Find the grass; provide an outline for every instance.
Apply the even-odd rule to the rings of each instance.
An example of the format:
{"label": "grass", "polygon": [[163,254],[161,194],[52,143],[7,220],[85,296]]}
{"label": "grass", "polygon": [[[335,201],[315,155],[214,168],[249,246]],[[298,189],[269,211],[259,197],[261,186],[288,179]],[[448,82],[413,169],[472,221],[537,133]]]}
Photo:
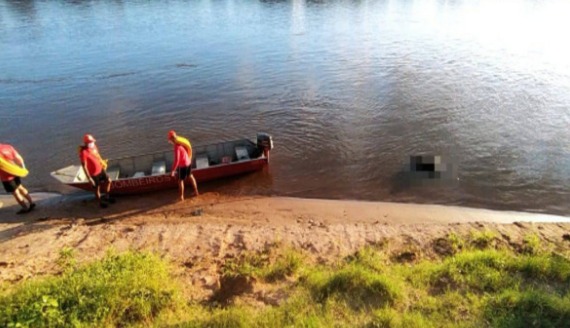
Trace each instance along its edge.
{"label": "grass", "polygon": [[490,248],[494,248],[496,245],[497,238],[496,234],[487,230],[482,231],[472,231],[470,237],[470,243],[472,248],[480,249],[482,250]]}
{"label": "grass", "polygon": [[311,274],[308,278],[307,286],[313,293],[315,300],[321,303],[330,297],[338,297],[354,308],[372,307],[376,308],[393,304],[397,299],[401,298],[401,293],[398,281],[385,275],[374,272],[367,268],[357,264],[350,264],[329,274],[325,272],[319,271]]}
{"label": "grass", "polygon": [[448,236],[449,243],[451,247],[452,253],[455,254],[459,252],[464,249],[465,245],[464,241],[461,237],[456,234],[452,232]]}
{"label": "grass", "polygon": [[[495,234],[484,231],[471,233],[465,239],[450,233],[445,243],[439,242],[450,250],[440,257],[403,263],[382,249],[367,247],[339,261],[317,265],[308,255],[289,247],[277,246],[258,252],[249,252],[224,261],[220,267],[220,280],[234,283],[222,283],[221,289],[228,297],[223,303],[213,299],[200,302],[186,300],[176,292],[183,283],[169,273],[169,264],[155,255],[143,253],[110,254],[101,260],[85,265],[77,265],[71,249],[62,250],[59,263],[64,270],[62,275],[23,283],[0,290],[0,326],[41,327],[115,327],[351,327],[563,327],[570,322],[570,259],[563,253],[554,253],[534,235],[525,237],[529,250],[520,249],[512,250],[498,247]],[[266,302],[259,291],[262,287],[278,301]]]}
{"label": "grass", "polygon": [[504,291],[497,296],[490,299],[486,307],[484,316],[491,325],[497,327],[564,327],[570,325],[570,294],[563,297],[540,290],[531,290],[508,290]]}
{"label": "grass", "polygon": [[292,276],[299,268],[304,259],[302,254],[290,248],[285,247],[281,248],[277,246],[261,251],[244,253],[239,257],[231,259],[225,262],[222,268],[222,275],[231,277],[240,276],[251,278],[260,279],[269,282],[273,282],[285,279],[287,276]]}
{"label": "grass", "polygon": [[523,240],[523,246],[521,250],[523,253],[530,254],[538,254],[541,250],[540,240],[538,236],[535,234],[530,234],[526,236],[525,236]]}
{"label": "grass", "polygon": [[[149,322],[163,310],[173,304],[175,296],[175,286],[168,283],[169,272],[167,264],[154,255],[145,253],[127,253],[120,255],[109,254],[101,260],[85,266],[67,270],[62,275],[23,283],[14,290],[6,292],[0,297],[0,327],[39,327],[102,326],[122,326],[139,322]],[[72,255],[65,250],[61,254],[68,260]]]}

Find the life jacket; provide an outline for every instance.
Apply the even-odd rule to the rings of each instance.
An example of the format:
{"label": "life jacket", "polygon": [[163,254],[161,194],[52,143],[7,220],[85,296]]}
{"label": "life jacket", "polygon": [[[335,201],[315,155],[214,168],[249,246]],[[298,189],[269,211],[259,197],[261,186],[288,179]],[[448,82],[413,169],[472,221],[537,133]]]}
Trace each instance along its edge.
{"label": "life jacket", "polygon": [[[108,165],[107,163],[108,161],[101,158],[99,151],[97,146],[95,144],[95,148],[96,152],[94,153],[92,153],[100,162],[103,169],[106,170]],[[81,159],[81,154],[83,150],[89,151],[88,147],[84,145],[79,145],[78,148],[78,154]]]}
{"label": "life jacket", "polygon": [[183,137],[179,136],[177,136],[175,140],[175,143],[184,147],[186,150],[190,159],[192,158],[192,148],[191,144],[189,140]]}

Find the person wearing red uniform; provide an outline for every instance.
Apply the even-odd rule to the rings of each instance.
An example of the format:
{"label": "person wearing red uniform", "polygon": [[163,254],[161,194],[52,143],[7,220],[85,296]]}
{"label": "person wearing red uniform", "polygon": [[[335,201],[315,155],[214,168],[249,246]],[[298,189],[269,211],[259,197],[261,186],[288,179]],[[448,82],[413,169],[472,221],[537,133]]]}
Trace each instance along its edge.
{"label": "person wearing red uniform", "polygon": [[168,142],[174,145],[174,159],[171,171],[171,176],[174,177],[177,173],[178,177],[179,197],[180,201],[184,201],[184,183],[187,178],[191,181],[194,190],[195,196],[199,195],[196,181],[192,174],[192,170],[191,165],[192,159],[191,154],[189,154],[185,147],[177,143],[176,142],[177,135],[175,131],[171,130],[168,134]]}
{"label": "person wearing red uniform", "polygon": [[[80,156],[82,167],[90,183],[95,189],[95,194],[101,208],[109,207],[107,203],[114,203],[115,199],[109,196],[112,182],[106,172],[106,162],[101,157],[97,147],[95,144],[95,138],[89,134],[85,134],[83,140],[85,145],[81,146],[79,157]],[[104,198],[101,197],[101,186],[105,184],[105,190],[106,194]]]}
{"label": "person wearing red uniform", "polygon": [[[26,213],[34,209],[36,205],[33,201],[28,191],[21,183],[20,177],[15,176],[1,170],[0,171],[0,179],[7,193],[11,193],[22,208],[16,214],[20,214]],[[11,145],[5,144],[0,144],[0,156],[5,160],[13,163],[25,168],[24,160],[16,150]],[[27,200],[28,204],[24,201]]]}

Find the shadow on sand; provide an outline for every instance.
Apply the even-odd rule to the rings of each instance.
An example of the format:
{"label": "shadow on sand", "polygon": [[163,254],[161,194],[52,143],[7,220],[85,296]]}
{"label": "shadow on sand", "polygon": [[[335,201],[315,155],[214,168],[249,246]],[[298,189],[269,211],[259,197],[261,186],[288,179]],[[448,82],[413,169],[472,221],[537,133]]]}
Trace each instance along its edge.
{"label": "shadow on sand", "polygon": [[117,203],[110,205],[107,209],[100,208],[93,194],[84,192],[73,193],[68,195],[48,194],[32,194],[37,205],[35,210],[26,214],[16,215],[19,205],[4,200],[5,205],[0,210],[0,225],[5,224],[11,225],[6,229],[0,230],[0,242],[17,237],[47,230],[56,226],[75,223],[81,219],[85,225],[101,224],[121,220],[128,217],[144,214],[168,205],[174,204],[177,195],[175,190],[157,193],[151,193],[133,196],[124,196],[117,199]]}
{"label": "shadow on sand", "polygon": [[[181,204],[178,200],[178,191],[174,189],[128,196],[116,196],[117,202],[104,209],[99,207],[94,195],[90,193],[81,191],[63,195],[51,193],[34,193],[32,197],[37,205],[35,210],[27,214],[17,215],[19,206],[10,195],[3,195],[0,200],[4,205],[0,210],[0,243],[14,238],[43,231],[59,226],[80,223],[88,226],[118,222],[125,219],[140,216],[148,216],[165,217],[173,213],[182,217],[200,215],[202,207],[208,204],[228,201],[225,196],[255,196],[271,194],[272,179],[266,174],[252,174],[243,176],[204,183],[199,185],[201,196],[197,198],[192,197],[192,190],[190,186],[186,185],[186,201]],[[222,189],[225,195],[220,197],[218,193]],[[2,230],[3,224],[7,226]]]}

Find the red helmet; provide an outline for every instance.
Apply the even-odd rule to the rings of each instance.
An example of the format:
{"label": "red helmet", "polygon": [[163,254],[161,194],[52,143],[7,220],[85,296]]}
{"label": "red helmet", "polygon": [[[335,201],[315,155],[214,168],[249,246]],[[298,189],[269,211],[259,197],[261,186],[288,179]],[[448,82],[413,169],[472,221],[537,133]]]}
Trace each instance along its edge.
{"label": "red helmet", "polygon": [[97,140],[90,134],[85,134],[83,138],[84,143],[86,143],[86,144],[91,142],[95,142]]}
{"label": "red helmet", "polygon": [[175,137],[177,136],[175,131],[174,130],[170,130],[168,133],[168,137],[169,141],[171,139],[177,138]]}

